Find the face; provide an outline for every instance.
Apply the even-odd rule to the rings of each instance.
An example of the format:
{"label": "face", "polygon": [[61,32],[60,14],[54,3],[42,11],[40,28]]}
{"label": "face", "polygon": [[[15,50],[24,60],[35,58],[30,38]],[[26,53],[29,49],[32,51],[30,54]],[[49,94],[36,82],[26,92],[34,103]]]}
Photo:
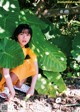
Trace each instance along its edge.
{"label": "face", "polygon": [[31,35],[30,35],[28,30],[27,29],[23,29],[25,30],[21,30],[23,31],[19,34],[17,38],[18,38],[18,41],[21,47],[24,47],[27,43],[28,45],[29,40],[30,42]]}

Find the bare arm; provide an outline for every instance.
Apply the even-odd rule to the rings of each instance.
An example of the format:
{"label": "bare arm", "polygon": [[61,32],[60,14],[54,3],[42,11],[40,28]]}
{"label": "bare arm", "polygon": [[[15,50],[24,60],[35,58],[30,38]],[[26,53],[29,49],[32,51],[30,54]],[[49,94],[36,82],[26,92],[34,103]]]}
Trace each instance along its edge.
{"label": "bare arm", "polygon": [[6,84],[9,89],[11,94],[10,93],[10,97],[12,97],[13,98],[15,94],[15,90],[14,90],[11,78],[9,73],[9,69],[7,68],[3,68],[3,74],[6,81]]}

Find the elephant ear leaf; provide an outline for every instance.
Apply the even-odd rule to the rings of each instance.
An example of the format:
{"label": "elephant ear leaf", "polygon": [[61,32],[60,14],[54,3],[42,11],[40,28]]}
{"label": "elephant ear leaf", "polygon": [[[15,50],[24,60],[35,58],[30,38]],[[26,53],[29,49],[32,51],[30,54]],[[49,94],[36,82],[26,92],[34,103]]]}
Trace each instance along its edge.
{"label": "elephant ear leaf", "polygon": [[8,38],[12,36],[14,30],[18,24],[18,20],[19,18],[18,17],[20,9],[19,5],[18,0],[13,0],[15,1],[9,0],[1,0],[0,3],[0,38],[4,38],[7,37]]}
{"label": "elephant ear leaf", "polygon": [[38,57],[39,67],[43,70],[48,71],[61,72],[65,70],[66,68],[66,57],[63,52],[61,52],[59,48],[56,46],[49,43],[45,38],[42,32],[38,26],[36,29],[36,26],[32,26],[33,30],[33,37],[31,41],[30,45],[34,51],[37,55]]}
{"label": "elephant ear leaf", "polygon": [[0,67],[9,68],[13,68],[23,63],[24,57],[23,51],[22,50],[19,44],[17,44],[19,43],[15,41],[10,39],[4,38],[5,39],[0,39]]}

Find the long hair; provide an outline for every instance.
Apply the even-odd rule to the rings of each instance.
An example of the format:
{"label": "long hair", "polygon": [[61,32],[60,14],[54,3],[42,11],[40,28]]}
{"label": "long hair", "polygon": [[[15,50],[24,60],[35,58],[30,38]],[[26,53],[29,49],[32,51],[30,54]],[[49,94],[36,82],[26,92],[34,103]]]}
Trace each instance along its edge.
{"label": "long hair", "polygon": [[[17,39],[18,36],[22,31],[23,30],[27,29],[29,34],[31,35],[31,37],[32,39],[32,31],[31,27],[27,24],[19,24],[17,28],[15,30],[12,36],[12,39],[16,41],[18,41],[18,37]],[[27,45],[24,47],[28,47],[28,43]],[[30,39],[30,40],[31,40],[31,39]]]}

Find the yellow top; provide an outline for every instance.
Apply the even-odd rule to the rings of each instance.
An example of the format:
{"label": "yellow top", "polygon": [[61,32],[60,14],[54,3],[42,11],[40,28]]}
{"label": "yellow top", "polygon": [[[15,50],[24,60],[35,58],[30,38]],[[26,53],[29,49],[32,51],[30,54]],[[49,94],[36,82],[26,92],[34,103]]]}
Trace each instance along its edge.
{"label": "yellow top", "polygon": [[34,64],[35,60],[36,62],[37,60],[35,53],[29,48],[23,48],[25,47],[22,48],[24,53],[25,58],[28,58],[24,60],[23,64],[22,64],[15,68],[10,71],[13,72],[16,76],[17,74],[17,78],[18,77],[20,81],[30,76],[36,75],[36,68]]}
{"label": "yellow top", "polygon": [[[20,81],[28,77],[36,75],[36,68],[34,64],[35,60],[36,62],[37,60],[35,53],[29,48],[22,47],[24,48],[22,48],[25,58],[23,64],[20,65],[15,68],[10,70],[10,72],[13,72],[16,76],[17,74],[17,76]],[[2,79],[0,81],[0,91],[3,91],[4,89],[5,79],[3,75],[2,74]],[[3,74],[2,72],[2,68],[0,68],[0,73]],[[16,84],[16,81],[13,83]]]}

